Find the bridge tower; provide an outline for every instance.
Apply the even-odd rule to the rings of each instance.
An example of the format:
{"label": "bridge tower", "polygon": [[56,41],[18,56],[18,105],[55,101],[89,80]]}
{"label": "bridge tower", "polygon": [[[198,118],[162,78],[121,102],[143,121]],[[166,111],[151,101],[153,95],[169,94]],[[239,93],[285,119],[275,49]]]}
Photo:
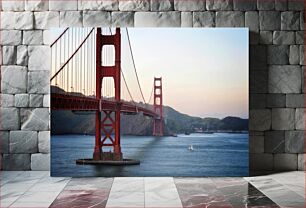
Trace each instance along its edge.
{"label": "bridge tower", "polygon": [[[113,35],[102,35],[101,28],[97,28],[96,41],[96,97],[100,102],[100,109],[102,109],[102,97],[103,99],[102,90],[102,86],[103,78],[109,77],[113,78],[114,82],[115,94],[115,100],[117,104],[115,109],[103,107],[103,110],[96,110],[96,122],[95,147],[93,157],[94,160],[122,160],[122,155],[120,143],[120,120],[121,98],[121,36],[119,27],[116,29],[116,33]],[[103,47],[103,46],[110,45],[114,46],[115,52],[115,66],[104,66],[102,62]],[[112,147],[112,152],[103,152],[103,147]],[[101,136],[101,131],[103,134],[103,139]]]}
{"label": "bridge tower", "polygon": [[154,117],[153,132],[153,136],[163,136],[163,108],[162,89],[162,79],[161,77],[159,78],[154,78],[154,112],[159,116],[155,118]]}

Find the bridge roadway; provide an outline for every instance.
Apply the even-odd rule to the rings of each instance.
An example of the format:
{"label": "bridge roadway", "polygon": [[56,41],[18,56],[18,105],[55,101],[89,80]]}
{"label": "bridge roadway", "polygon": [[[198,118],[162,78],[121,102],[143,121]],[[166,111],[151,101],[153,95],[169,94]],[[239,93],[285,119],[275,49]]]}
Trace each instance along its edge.
{"label": "bridge roadway", "polygon": [[146,108],[134,105],[129,102],[124,102],[126,101],[119,102],[103,99],[101,103],[100,103],[98,99],[90,97],[84,96],[71,95],[55,93],[51,93],[51,109],[54,110],[67,110],[90,111],[94,111],[98,110],[103,111],[115,111],[119,106],[122,113],[131,114],[133,114],[141,112],[144,115],[150,117],[158,118],[158,116],[154,111],[147,109]]}

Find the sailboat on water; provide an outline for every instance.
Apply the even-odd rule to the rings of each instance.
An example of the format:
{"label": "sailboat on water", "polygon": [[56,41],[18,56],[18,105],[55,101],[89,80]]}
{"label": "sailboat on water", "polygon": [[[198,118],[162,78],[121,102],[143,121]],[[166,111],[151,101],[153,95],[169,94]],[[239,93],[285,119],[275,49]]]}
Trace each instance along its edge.
{"label": "sailboat on water", "polygon": [[193,151],[194,151],[193,146],[194,145],[189,145],[188,150]]}

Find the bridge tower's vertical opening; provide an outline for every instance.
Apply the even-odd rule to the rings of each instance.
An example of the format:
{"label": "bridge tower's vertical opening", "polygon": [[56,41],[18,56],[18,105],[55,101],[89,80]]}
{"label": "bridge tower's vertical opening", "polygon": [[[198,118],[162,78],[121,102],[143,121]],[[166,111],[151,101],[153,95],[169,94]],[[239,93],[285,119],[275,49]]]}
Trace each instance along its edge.
{"label": "bridge tower's vertical opening", "polygon": [[163,105],[162,86],[162,79],[161,77],[159,78],[154,78],[154,111],[158,116],[154,118],[153,133],[154,136],[163,136]]}
{"label": "bridge tower's vertical opening", "polygon": [[[102,34],[101,28],[97,28],[96,41],[96,97],[100,102],[100,110],[96,110],[96,125],[95,146],[93,156],[93,160],[123,160],[122,155],[120,143],[120,130],[121,90],[121,37],[120,30],[118,27],[115,34],[106,35]],[[117,104],[115,109],[111,108],[103,107],[103,110],[101,110],[103,104],[102,99],[107,95],[103,95],[103,91],[102,86],[103,80],[108,78],[112,78],[114,82],[114,88],[115,94],[114,98]],[[102,50],[103,46],[113,46],[114,49],[115,59],[114,65],[110,65],[107,63],[103,63],[103,58],[105,50]],[[111,148],[113,151],[103,151],[107,148]]]}

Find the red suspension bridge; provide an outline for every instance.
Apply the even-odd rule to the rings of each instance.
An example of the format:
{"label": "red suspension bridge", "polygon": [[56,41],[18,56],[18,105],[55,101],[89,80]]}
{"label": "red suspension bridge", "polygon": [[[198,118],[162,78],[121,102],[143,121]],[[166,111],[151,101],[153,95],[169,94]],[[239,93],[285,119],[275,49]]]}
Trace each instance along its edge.
{"label": "red suspension bridge", "polygon": [[[60,35],[51,46],[51,66],[52,70],[51,74],[51,110],[95,111],[95,144],[93,156],[93,161],[123,161],[123,159],[120,142],[120,118],[122,113],[127,114],[135,114],[140,113],[153,119],[153,136],[163,136],[163,112],[162,89],[162,78],[154,78],[151,95],[148,102],[145,100],[137,72],[130,39],[127,28],[126,33],[135,76],[142,103],[138,103],[135,101],[123,72],[121,64],[121,30],[118,28],[113,31],[109,28],[84,28],[80,29],[72,28],[66,28]],[[104,151],[105,147],[111,150],[112,151]],[[153,93],[153,104],[150,105]]]}

